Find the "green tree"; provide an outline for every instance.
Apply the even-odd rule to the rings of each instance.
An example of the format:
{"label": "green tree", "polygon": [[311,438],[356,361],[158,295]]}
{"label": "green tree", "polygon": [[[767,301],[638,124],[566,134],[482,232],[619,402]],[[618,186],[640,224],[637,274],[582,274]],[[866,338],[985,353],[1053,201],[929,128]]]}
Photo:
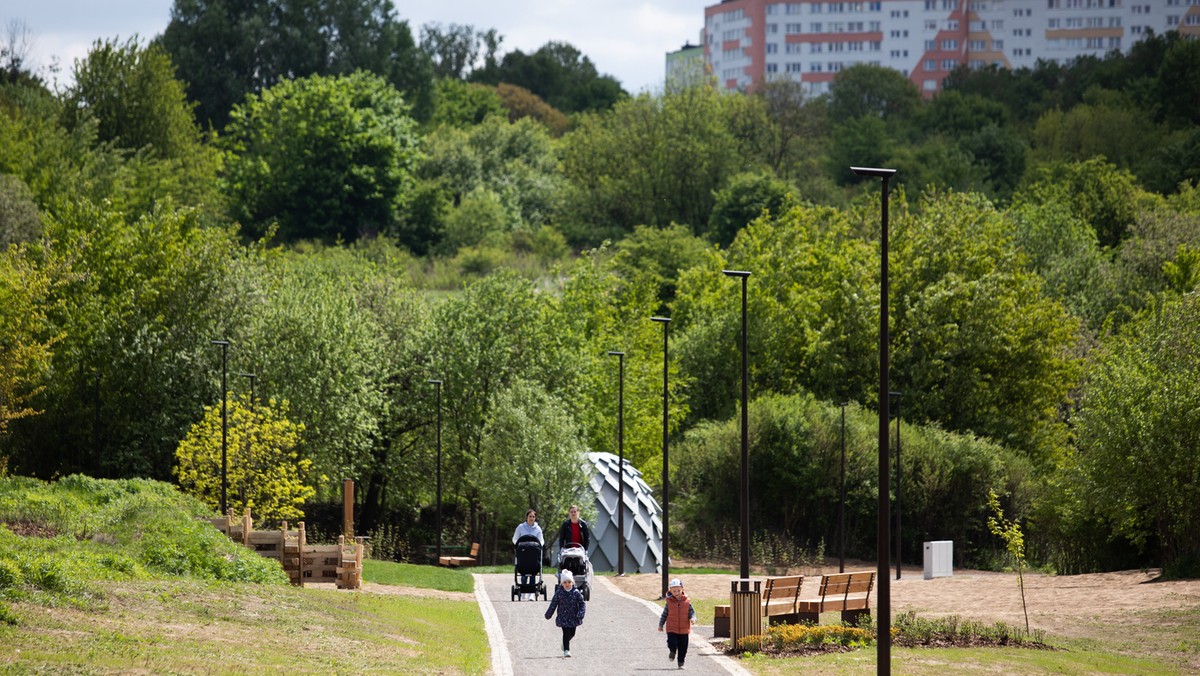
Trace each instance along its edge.
{"label": "green tree", "polygon": [[37,205],[30,190],[21,178],[8,174],[0,174],[0,250],[7,248],[9,244],[33,240],[42,234],[42,225]]}
{"label": "green tree", "polygon": [[206,207],[212,219],[224,211],[224,199],[215,185],[220,158],[218,152],[196,126],[193,115],[194,104],[187,100],[184,83],[175,78],[175,69],[167,53],[157,43],[142,47],[136,37],[122,43],[115,40],[96,41],[84,59],[76,61],[73,71],[74,82],[63,93],[63,124],[70,132],[85,126],[94,129],[96,144],[106,153],[110,147],[127,153],[128,188],[134,209],[147,210],[169,193],[177,203]]}
{"label": "green tree", "polygon": [[360,236],[387,231],[395,222],[419,156],[413,122],[401,94],[379,77],[361,72],[343,77],[315,77],[284,81],[236,107],[226,136],[222,140],[228,154],[224,180],[235,213],[253,236],[261,235],[272,222],[278,222],[280,236],[287,241],[312,239],[352,241]]}
{"label": "green tree", "polygon": [[1186,39],[1176,33],[1163,54],[1154,81],[1153,94],[1160,107],[1159,112],[1162,118],[1174,124],[1183,126],[1200,124],[1200,46],[1192,39]]}
{"label": "green tree", "polygon": [[1104,347],[1089,366],[1081,393],[1079,411],[1075,418],[1078,437],[1076,458],[1081,481],[1075,488],[1081,502],[1105,521],[1114,540],[1128,540],[1167,569],[1194,570],[1200,557],[1200,483],[1193,480],[1200,470],[1200,459],[1194,451],[1200,388],[1195,375],[1200,372],[1200,346],[1194,329],[1200,318],[1200,304],[1195,294],[1166,299],[1144,313]]}
{"label": "green tree", "polygon": [[[656,267],[670,261],[676,243],[683,250],[697,242],[683,227],[660,231],[641,227],[628,241],[635,246],[610,256],[607,248],[585,252],[569,270],[559,292],[560,301],[554,310],[555,336],[577,370],[561,398],[570,404],[574,416],[585,430],[588,447],[595,451],[617,452],[615,421],[619,382],[617,358],[606,353],[612,350],[624,352],[625,460],[645,473],[646,481],[657,486],[661,475],[663,370],[663,326],[648,319],[661,313]],[[681,430],[689,412],[685,394],[692,385],[678,358],[678,335],[672,332],[673,340],[667,366],[669,396],[668,427],[672,435]],[[644,256],[646,273],[637,274],[628,269]],[[668,248],[652,250],[654,243],[670,244]]]}
{"label": "green tree", "polygon": [[502,100],[493,88],[483,85],[468,83],[456,79],[444,78],[437,81],[435,85],[434,108],[429,124],[433,128],[442,125],[464,128],[479,124],[490,115],[507,115]]}
{"label": "green tree", "polygon": [[538,383],[548,392],[555,395],[575,381],[576,367],[554,322],[550,298],[535,291],[534,285],[505,270],[475,281],[434,309],[432,319],[421,339],[431,377],[443,380],[444,429],[443,434],[443,477],[449,477],[445,494],[460,497],[477,516],[481,486],[467,480],[482,453],[484,427],[489,417],[494,397],[520,379]]}
{"label": "green tree", "polygon": [[692,234],[686,226],[674,224],[663,228],[636,226],[631,234],[616,244],[616,254],[613,258],[613,269],[623,275],[632,287],[644,281],[654,288],[661,304],[654,313],[665,314],[675,298],[678,279],[681,272],[697,265],[706,260],[704,253],[709,245],[702,239]]}
{"label": "green tree", "polygon": [[764,213],[777,214],[787,209],[794,201],[789,184],[769,174],[747,174],[734,175],[725,187],[718,191],[708,225],[708,235],[721,246],[728,246],[739,231]]}
{"label": "green tree", "polygon": [[1065,442],[1065,432],[1056,414],[1076,381],[1078,365],[1070,352],[1077,339],[1077,321],[1057,302],[1045,296],[1040,278],[1027,270],[1025,260],[1014,245],[1012,224],[979,194],[934,193],[924,198],[917,212],[902,212],[892,223],[893,362],[896,390],[922,393],[905,406],[906,416],[938,422],[949,430],[981,434],[1044,461]]}
{"label": "green tree", "polygon": [[1146,112],[1126,106],[1081,104],[1066,112],[1055,110],[1045,113],[1033,128],[1031,160],[1035,162],[1080,162],[1097,157],[1104,158],[1123,169],[1137,170],[1161,143],[1162,134]]}
{"label": "green tree", "polygon": [[435,77],[463,80],[469,77],[476,68],[483,64],[495,64],[496,52],[503,40],[496,30],[480,31],[472,26],[452,23],[445,27],[436,22],[426,24],[421,27],[420,47],[431,61]]}
{"label": "green tree", "polygon": [[175,78],[175,70],[168,55],[159,45],[142,46],[136,37],[121,43],[115,40],[96,41],[84,59],[76,61],[73,71],[73,82],[64,93],[64,117],[69,130],[89,119],[96,119],[99,142],[109,142],[129,150],[148,148],[156,157],[198,160],[203,151],[200,134],[194,122],[192,104],[188,102],[182,82]]}
{"label": "green tree", "polygon": [[[302,458],[312,460],[315,472],[334,478],[368,476],[378,465],[373,453],[383,433],[381,427],[387,403],[385,382],[392,375],[383,332],[375,315],[366,311],[361,289],[375,281],[371,263],[333,249],[319,248],[289,254],[248,260],[239,283],[244,285],[237,323],[231,322],[229,337],[235,343],[231,357],[235,369],[254,369],[260,394],[291,402],[291,418],[305,425],[306,432],[298,450]],[[335,484],[318,485],[318,493],[324,498],[338,490]]]}
{"label": "green tree", "polygon": [[[0,323],[4,328],[4,339],[0,343],[0,435],[6,434],[11,421],[34,415],[38,412],[32,405],[36,396],[44,389],[42,378],[51,363],[51,350],[55,339],[47,322],[45,303],[50,294],[50,277],[30,264],[19,247],[8,247],[0,251]],[[0,466],[8,466],[6,458],[0,461]]]}
{"label": "green tree", "polygon": [[[315,489],[306,483],[312,468],[311,460],[299,458],[297,451],[305,427],[288,419],[288,402],[250,402],[248,397],[239,397],[227,402],[228,429],[224,439],[228,507],[239,514],[249,509],[258,521],[304,519],[303,505],[315,495]],[[222,466],[223,422],[221,405],[205,406],[203,418],[192,427],[176,449],[174,473],[183,491],[196,497],[214,510],[219,510],[222,494]]]}
{"label": "green tree", "polygon": [[781,180],[793,182],[800,186],[800,194],[815,200],[830,192],[830,183],[820,170],[820,158],[824,153],[830,137],[830,123],[823,98],[809,96],[801,83],[789,80],[763,82],[751,95],[761,101],[766,122],[767,139],[763,153],[765,162]]}
{"label": "green tree", "polygon": [[511,123],[499,116],[491,116],[481,124],[466,129],[440,128],[428,137],[425,144],[426,158],[419,168],[422,200],[416,204],[429,215],[419,216],[411,210],[407,217],[412,224],[423,217],[429,240],[412,244],[418,252],[432,248],[451,255],[460,247],[476,245],[486,240],[497,246],[505,245],[507,239],[519,232],[527,236],[550,224],[562,198],[563,184],[550,136],[542,126],[527,118]]}
{"label": "green tree", "polygon": [[44,414],[19,421],[11,427],[16,469],[40,477],[79,471],[94,476],[141,476],[169,480],[175,446],[193,422],[202,405],[215,399],[214,375],[220,368],[208,339],[224,332],[219,328],[233,309],[228,281],[236,249],[231,231],[201,226],[200,213],[190,209],[174,209],[164,205],[148,215],[129,220],[107,206],[81,202],[63,205],[45,219],[47,237],[28,245],[30,259],[51,278],[52,286],[43,307],[51,336],[61,336],[49,365],[56,377],[45,381],[46,388],[37,401]]}
{"label": "green tree", "polygon": [[1139,187],[1135,178],[1128,170],[1123,170],[1101,158],[1093,158],[1080,162],[1043,164],[1032,168],[1014,195],[1014,202],[1041,204],[1057,201],[1069,204],[1074,212],[1092,226],[1102,247],[1113,247],[1125,239],[1140,206],[1145,203],[1147,195]]}
{"label": "green tree", "polygon": [[569,43],[550,41],[531,54],[516,50],[505,55],[498,64],[488,65],[472,73],[472,80],[494,85],[509,83],[529,90],[557,109],[569,113],[609,109],[626,95],[614,77],[599,74],[591,60]]}
{"label": "green tree", "polygon": [[715,201],[714,194],[737,172],[749,168],[747,157],[756,155],[734,131],[732,122],[745,107],[755,105],[744,97],[727,97],[709,87],[695,87],[656,98],[645,94],[618,103],[611,112],[582,115],[576,128],[562,139],[562,170],[570,185],[562,219],[565,235],[576,244],[596,244],[607,238],[617,239],[637,225],[665,226],[673,222],[691,226],[694,232],[705,226]]}
{"label": "green tree", "polygon": [[870,290],[875,285],[870,245],[853,234],[848,214],[828,207],[799,205],[777,215],[756,220],[740,232],[727,252],[711,250],[704,261],[679,275],[679,293],[672,312],[679,325],[671,327],[682,343],[678,349],[686,371],[695,379],[693,409],[697,418],[722,419],[732,414],[739,374],[740,296],[737,286],[719,272],[725,268],[751,270],[748,282],[749,351],[756,356],[751,362],[751,379],[758,392],[792,393],[802,388],[828,400],[866,399],[875,378],[871,344],[876,340],[878,306]]}
{"label": "green tree", "polygon": [[988,504],[993,513],[988,519],[988,526],[993,534],[1003,539],[1007,550],[1017,567],[1019,587],[1025,619],[1026,632],[1029,632],[1028,614],[1023,577],[1023,571],[1025,564],[1025,549],[1024,536],[1020,523],[1007,520],[999,503],[998,497],[994,491],[989,491]]}
{"label": "green tree", "polygon": [[256,95],[285,80],[316,75],[348,75],[358,70],[371,71],[404,93],[418,118],[425,119],[432,111],[432,68],[426,55],[419,48],[406,21],[399,20],[391,0],[176,0],[172,8],[171,20],[159,40],[178,68],[180,77],[188,83],[188,96],[198,103],[197,115],[201,122],[222,130],[230,119],[232,109],[248,95]]}
{"label": "green tree", "polygon": [[839,71],[830,87],[828,105],[830,119],[846,122],[864,117],[870,117],[891,121],[902,121],[917,113],[921,104],[921,96],[915,85],[905,76],[895,69],[869,64],[857,64]]}
{"label": "green tree", "polygon": [[497,524],[515,524],[521,521],[526,510],[535,509],[546,515],[564,514],[571,504],[582,502],[587,491],[586,452],[580,429],[566,406],[535,383],[519,380],[493,396],[483,433],[478,462],[472,467],[468,479],[479,488],[480,503],[494,515]]}
{"label": "green tree", "polygon": [[[863,181],[848,168],[852,166],[884,166],[893,155],[896,143],[888,132],[886,123],[877,117],[871,116],[864,116],[835,123],[826,163],[826,170],[839,185],[848,185]],[[843,119],[830,116],[835,120]]]}
{"label": "green tree", "polygon": [[1014,221],[1014,243],[1026,254],[1030,268],[1042,278],[1046,294],[1062,303],[1093,332],[1099,332],[1105,321],[1122,300],[1118,275],[1112,259],[1101,251],[1095,231],[1065,204],[1057,202],[1039,204],[1018,203],[1006,211],[1006,217]]}

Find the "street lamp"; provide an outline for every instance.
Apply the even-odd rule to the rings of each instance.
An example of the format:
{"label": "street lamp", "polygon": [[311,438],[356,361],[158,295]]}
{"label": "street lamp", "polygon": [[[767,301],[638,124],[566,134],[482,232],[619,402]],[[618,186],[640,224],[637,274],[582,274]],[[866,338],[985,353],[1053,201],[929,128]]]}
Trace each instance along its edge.
{"label": "street lamp", "polygon": [[895,400],[896,440],[896,484],[895,489],[896,493],[895,524],[895,554],[896,580],[901,580],[901,492],[902,480],[900,426],[900,406],[901,392],[892,391],[888,393]]}
{"label": "street lamp", "polygon": [[623,364],[625,353],[621,351],[607,351],[608,356],[618,356],[619,368],[618,420],[618,456],[619,460],[618,467],[618,531],[617,570],[618,576],[624,576],[623,562],[624,558],[624,473],[623,440]]}
{"label": "street lamp", "polygon": [[850,167],[856,175],[880,178],[882,183],[881,204],[881,277],[879,351],[880,370],[879,374],[878,479],[877,572],[879,585],[877,597],[877,675],[886,676],[890,674],[891,620],[890,611],[890,586],[888,572],[889,531],[889,445],[888,394],[889,390],[888,277],[888,183],[897,170],[882,168]]}
{"label": "street lamp", "polygon": [[845,520],[845,466],[846,462],[845,408],[848,402],[842,402],[840,406],[841,410],[841,447],[839,520],[839,573],[844,573],[846,529]]}
{"label": "street lamp", "polygon": [[741,537],[740,576],[741,580],[749,580],[750,574],[749,543],[749,503],[748,436],[748,362],[747,339],[748,334],[747,321],[747,280],[751,273],[747,271],[731,270],[721,270],[728,277],[740,278],[741,282],[741,398],[741,463],[740,496]]}
{"label": "street lamp", "polygon": [[669,483],[668,460],[669,445],[668,410],[668,369],[669,365],[668,350],[668,338],[670,318],[660,317],[651,317],[651,321],[660,322],[663,327],[663,419],[662,426],[663,432],[662,451],[662,505],[663,513],[661,598],[666,598],[668,590],[669,566]]}
{"label": "street lamp", "polygon": [[222,398],[221,404],[222,420],[221,480],[220,509],[222,515],[227,515],[227,433],[228,429],[227,420],[227,349],[230,344],[228,340],[210,340],[211,344],[220,346],[222,355],[222,376],[221,380]]}
{"label": "street lamp", "polygon": [[435,385],[436,395],[436,415],[437,419],[436,432],[436,514],[437,542],[436,557],[440,563],[442,552],[442,539],[443,535],[442,512],[441,440],[441,393],[442,379],[431,379],[426,382]]}

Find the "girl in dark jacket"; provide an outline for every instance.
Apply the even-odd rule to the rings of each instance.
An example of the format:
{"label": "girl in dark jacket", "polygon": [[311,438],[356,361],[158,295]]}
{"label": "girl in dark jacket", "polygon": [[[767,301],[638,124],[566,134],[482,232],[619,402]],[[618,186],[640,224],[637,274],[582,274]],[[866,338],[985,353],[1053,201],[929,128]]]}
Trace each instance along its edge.
{"label": "girl in dark jacket", "polygon": [[565,569],[561,574],[560,585],[556,587],[554,595],[545,614],[545,618],[549,620],[557,611],[556,626],[562,628],[562,638],[563,658],[571,658],[570,643],[576,632],[576,628],[582,625],[586,611],[586,603],[582,594],[579,590],[574,588],[573,574]]}

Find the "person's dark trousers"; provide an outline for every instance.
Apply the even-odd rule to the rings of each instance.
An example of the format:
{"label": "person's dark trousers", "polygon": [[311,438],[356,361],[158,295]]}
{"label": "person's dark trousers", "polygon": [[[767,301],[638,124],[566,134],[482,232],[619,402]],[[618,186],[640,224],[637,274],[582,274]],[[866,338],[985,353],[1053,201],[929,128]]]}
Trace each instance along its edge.
{"label": "person's dark trousers", "polygon": [[570,650],[570,642],[576,632],[576,627],[563,627],[562,630],[563,634],[562,643],[562,647],[564,651]]}
{"label": "person's dark trousers", "polygon": [[680,666],[684,664],[689,644],[689,634],[672,633],[668,631],[667,636],[667,644],[670,652],[676,655],[677,662]]}

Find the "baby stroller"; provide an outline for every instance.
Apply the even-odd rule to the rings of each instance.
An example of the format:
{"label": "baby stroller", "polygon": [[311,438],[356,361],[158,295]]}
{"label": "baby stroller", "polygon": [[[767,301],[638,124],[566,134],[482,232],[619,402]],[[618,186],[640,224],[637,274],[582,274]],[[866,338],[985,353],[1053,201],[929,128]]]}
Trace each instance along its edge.
{"label": "baby stroller", "polygon": [[585,601],[590,601],[590,592],[592,572],[592,567],[584,548],[576,544],[561,549],[559,556],[559,570],[570,570],[573,574],[575,586],[583,594]]}
{"label": "baby stroller", "polygon": [[539,593],[543,600],[547,600],[547,590],[542,578],[542,547],[535,536],[529,535],[522,535],[516,545],[514,571],[514,582],[511,589],[511,600],[516,601],[525,594],[532,594],[534,601]]}

